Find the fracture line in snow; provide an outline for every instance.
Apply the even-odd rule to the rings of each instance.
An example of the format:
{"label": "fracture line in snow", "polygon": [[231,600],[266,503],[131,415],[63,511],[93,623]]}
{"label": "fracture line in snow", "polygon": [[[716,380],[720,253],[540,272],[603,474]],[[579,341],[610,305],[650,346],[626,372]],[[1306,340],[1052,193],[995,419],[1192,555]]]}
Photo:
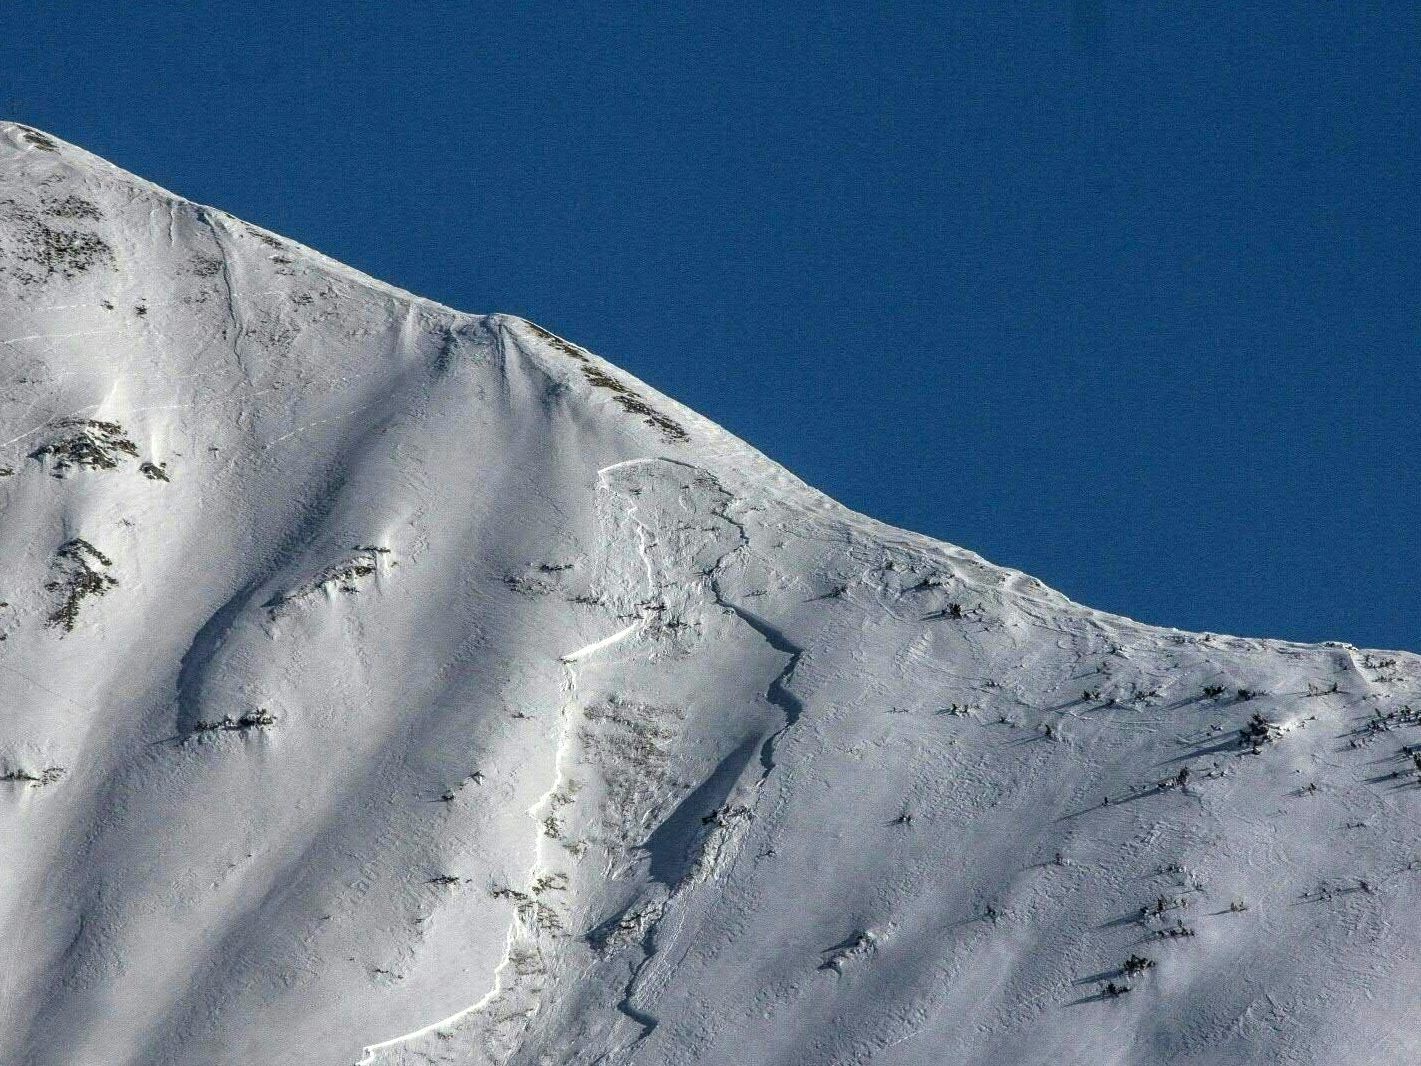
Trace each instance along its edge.
{"label": "fracture line in snow", "polygon": [[[496,983],[488,992],[475,1003],[458,1011],[451,1015],[405,1034],[366,1046],[362,1050],[361,1057],[353,1066],[372,1066],[378,1053],[404,1043],[436,1033],[445,1028],[456,1024],[469,1015],[481,1010],[498,994],[499,989]],[[510,929],[510,943],[512,938]]]}
{"label": "fracture line in snow", "polygon": [[571,664],[582,660],[606,648],[618,643],[633,634],[644,624],[642,619],[638,619],[622,629],[605,638],[600,639],[561,657],[560,661],[566,664]]}
{"label": "fracture line in snow", "polygon": [[[504,956],[494,971],[493,985],[479,1001],[447,1017],[406,1034],[366,1046],[356,1066],[374,1066],[379,1052],[435,1034],[484,1010],[505,993],[515,990],[518,983],[506,984],[504,978],[516,944],[530,932],[536,941],[538,928],[522,931],[522,920],[516,916],[509,928]],[[619,630],[558,657],[564,672],[562,716],[576,715],[579,697],[578,664],[636,635],[646,627],[651,611],[645,603],[638,606],[639,617]],[[527,811],[535,819],[552,809],[565,781],[564,765],[573,728],[571,722],[563,725],[554,756],[553,782]],[[660,1024],[657,1018],[632,1006],[632,994],[655,953],[649,951],[630,975],[626,993],[616,1008],[643,1029],[632,1045],[644,1040]],[[636,549],[643,569],[647,596],[654,600],[659,586],[650,550],[656,542],[653,532],[637,519],[634,504],[626,510],[636,537]],[[799,660],[798,648],[788,647],[783,637],[773,628],[727,604],[773,646],[792,654],[789,664],[771,687],[771,700],[778,703],[778,683],[790,673]],[[545,836],[539,833],[530,880],[534,880],[548,868]],[[798,701],[785,693],[792,706],[781,705],[787,724],[766,744],[772,766],[773,743],[797,718]],[[616,469],[652,462],[648,459],[636,459],[614,464],[599,471],[599,478]]]}
{"label": "fracture line in snow", "polygon": [[611,464],[598,470],[598,475],[599,479],[610,472],[620,469],[639,465],[661,461],[666,461],[642,457],[626,460]]}
{"label": "fracture line in snow", "polygon": [[[506,990],[502,975],[507,968],[516,943],[519,939],[520,920],[516,915],[508,930],[504,957],[495,969],[492,987],[476,1002],[444,1018],[399,1036],[365,1046],[355,1066],[373,1066],[380,1052],[435,1034],[484,1010]],[[645,623],[645,618],[639,618],[618,631],[559,657],[564,670],[564,700],[562,712],[566,716],[575,710],[578,696],[576,664],[636,633]],[[563,766],[570,729],[564,728],[554,755],[554,777],[548,789],[529,809],[528,813],[536,819],[539,813],[550,808],[564,781]],[[534,880],[545,867],[544,836],[539,834],[530,881]],[[645,554],[646,536],[638,523],[638,547],[650,576],[651,568]],[[657,1025],[655,1019],[638,1017],[627,1011],[649,1031]]]}
{"label": "fracture line in snow", "polygon": [[803,713],[803,702],[789,690],[789,682],[803,657],[806,649],[790,640],[786,635],[769,623],[727,599],[723,594],[717,583],[713,581],[711,587],[716,600],[752,629],[776,651],[789,656],[788,661],[766,690],[765,699],[784,714],[783,726],[764,741],[760,754],[763,776],[767,777],[776,765],[776,751],[781,740],[796,725]]}

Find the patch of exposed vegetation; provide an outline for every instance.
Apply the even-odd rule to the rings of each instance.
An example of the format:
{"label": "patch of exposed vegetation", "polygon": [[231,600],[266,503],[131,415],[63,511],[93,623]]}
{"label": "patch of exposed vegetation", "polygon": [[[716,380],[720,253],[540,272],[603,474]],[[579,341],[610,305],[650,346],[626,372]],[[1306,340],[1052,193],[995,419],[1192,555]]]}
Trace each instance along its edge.
{"label": "patch of exposed vegetation", "polygon": [[[32,284],[42,283],[57,275],[66,279],[73,279],[91,269],[101,266],[116,267],[116,259],[110,246],[97,234],[89,230],[51,225],[50,218],[85,220],[90,216],[52,215],[48,207],[43,212],[8,199],[0,202],[0,223],[4,223],[9,239],[8,257],[20,265],[10,267],[10,272],[21,282]],[[50,206],[65,210],[84,210],[76,205],[88,203],[71,197],[77,204],[68,206],[69,200],[53,201]]]}
{"label": "patch of exposed vegetation", "polygon": [[530,596],[543,595],[553,592],[555,588],[553,584],[542,578],[529,574],[512,574],[504,576],[504,584],[513,591],[520,594]]}
{"label": "patch of exposed vegetation", "polygon": [[71,194],[61,199],[45,199],[43,213],[51,217],[80,220],[99,221],[103,216],[96,204],[75,195]]}
{"label": "patch of exposed vegetation", "polygon": [[654,901],[642,907],[628,909],[585,934],[586,942],[600,953],[605,953],[627,943],[644,941],[648,931],[662,916],[664,909],[664,901]]}
{"label": "patch of exposed vegetation", "polygon": [[353,555],[322,570],[315,578],[293,590],[279,595],[268,601],[264,606],[270,611],[273,618],[289,607],[322,591],[336,590],[351,594],[360,592],[360,582],[379,573],[381,560],[392,553],[389,548],[357,545]]}
{"label": "patch of exposed vegetation", "polygon": [[510,888],[495,888],[491,893],[494,899],[506,899],[512,901],[520,920],[545,932],[559,932],[562,928],[562,922],[556,911],[548,904],[534,898],[527,893]]}
{"label": "patch of exposed vegetation", "polygon": [[60,546],[56,553],[55,567],[60,575],[45,585],[45,589],[60,593],[61,603],[47,619],[48,626],[72,632],[76,625],[80,609],[86,599],[100,597],[118,585],[117,579],[104,571],[113,565],[111,559],[86,540],[76,537]]}
{"label": "patch of exposed vegetation", "polygon": [[544,975],[546,970],[541,957],[534,947],[521,946],[513,949],[509,952],[508,959],[518,977],[531,977]]}
{"label": "patch of exposed vegetation", "polygon": [[7,782],[23,783],[35,788],[40,788],[59,782],[67,771],[64,767],[46,767],[36,772],[22,768],[13,769],[0,775],[0,781]]}
{"label": "patch of exposed vegetation", "polygon": [[188,268],[192,274],[199,277],[208,278],[214,277],[223,271],[223,259],[217,256],[198,254],[191,258]]}
{"label": "patch of exposed vegetation", "polygon": [[819,969],[842,973],[846,967],[860,960],[873,956],[877,952],[879,937],[873,930],[861,930],[839,944],[825,950]]}
{"label": "patch of exposed vegetation", "polygon": [[612,392],[614,401],[630,414],[641,416],[647,424],[657,428],[668,442],[677,443],[689,440],[689,435],[678,423],[652,408],[640,395],[618,380],[595,366],[585,363],[580,367],[584,376],[593,386]]}
{"label": "patch of exposed vegetation", "polygon": [[200,721],[193,726],[193,733],[197,734],[217,732],[234,732],[243,733],[253,730],[265,729],[275,724],[278,719],[263,707],[247,712],[235,718],[228,716],[216,721]]}
{"label": "patch of exposed vegetation", "polygon": [[453,802],[465,785],[471,783],[475,785],[481,784],[485,778],[484,774],[480,771],[474,771],[453,787],[444,791],[440,797],[441,801],[447,803]]}
{"label": "patch of exposed vegetation", "polygon": [[504,584],[514,591],[526,595],[541,595],[551,593],[559,589],[565,573],[574,569],[574,563],[558,564],[545,562],[535,565],[529,564],[526,573],[505,575]]}
{"label": "patch of exposed vegetation", "polygon": [[247,226],[246,230],[248,234],[257,240],[271,248],[280,250],[286,247],[283,242],[271,235],[261,231],[253,227]]}
{"label": "patch of exposed vegetation", "polygon": [[610,392],[615,402],[630,414],[642,417],[645,423],[659,430],[668,443],[683,443],[690,439],[686,430],[677,422],[653,408],[641,395],[621,381],[593,363],[587,354],[573,345],[531,322],[526,324],[541,338],[556,350],[579,362],[582,373],[591,386]]}
{"label": "patch of exposed vegetation", "polygon": [[1126,977],[1138,977],[1156,966],[1155,960],[1132,953],[1122,965],[1121,970]]}
{"label": "patch of exposed vegetation", "polygon": [[1282,735],[1282,728],[1261,713],[1254,713],[1248,723],[1239,730],[1241,746],[1257,748],[1262,745],[1274,742]]}
{"label": "patch of exposed vegetation", "polygon": [[145,461],[140,466],[140,472],[146,477],[151,480],[156,480],[168,482],[170,479],[166,471],[167,462],[155,464],[150,461]]}
{"label": "patch of exposed vegetation", "polygon": [[559,872],[555,872],[538,877],[533,884],[531,891],[535,895],[550,891],[564,892],[569,888],[569,880],[566,874]]}
{"label": "patch of exposed vegetation", "polygon": [[22,126],[22,140],[33,147],[47,152],[59,152],[58,147],[53,140],[36,130]]}
{"label": "patch of exposed vegetation", "polygon": [[945,619],[950,620],[979,620],[981,616],[981,607],[974,605],[965,606],[962,604],[954,601],[948,603],[941,609],[925,616],[925,620]]}
{"label": "patch of exposed vegetation", "polygon": [[86,419],[68,418],[54,423],[52,428],[56,431],[55,437],[29,454],[30,458],[42,461],[48,458],[53,460],[52,474],[59,476],[74,467],[92,470],[116,469],[124,459],[138,456],[138,449],[118,423]]}
{"label": "patch of exposed vegetation", "polygon": [[579,730],[578,741],[599,770],[605,785],[595,820],[604,838],[600,842],[610,847],[624,847],[636,838],[638,820],[654,804],[669,767],[676,738],[680,735],[683,717],[679,710],[613,697],[585,708],[585,725]]}

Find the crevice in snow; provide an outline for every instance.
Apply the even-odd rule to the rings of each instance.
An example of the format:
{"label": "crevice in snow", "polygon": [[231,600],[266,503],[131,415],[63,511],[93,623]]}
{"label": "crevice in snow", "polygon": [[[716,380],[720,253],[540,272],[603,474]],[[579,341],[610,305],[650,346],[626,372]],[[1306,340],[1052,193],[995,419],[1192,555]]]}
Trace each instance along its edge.
{"label": "crevice in snow", "polygon": [[726,598],[718,583],[713,580],[712,587],[718,603],[729,610],[758,633],[774,650],[789,656],[787,663],[766,689],[765,699],[782,712],[784,721],[782,727],[766,738],[760,752],[760,760],[763,772],[767,776],[776,766],[776,749],[784,737],[799,721],[803,713],[803,702],[789,689],[789,684],[806,650],[789,639],[785,634],[751,612]]}

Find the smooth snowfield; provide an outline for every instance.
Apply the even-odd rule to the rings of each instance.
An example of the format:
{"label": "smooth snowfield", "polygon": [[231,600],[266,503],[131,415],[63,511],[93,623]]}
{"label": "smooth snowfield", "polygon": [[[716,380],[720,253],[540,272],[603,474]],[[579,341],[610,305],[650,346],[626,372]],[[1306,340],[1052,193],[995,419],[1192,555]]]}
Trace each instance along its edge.
{"label": "smooth snowfield", "polygon": [[974,554],[852,514],[707,421],[571,343],[514,317],[464,315],[398,291],[221,212],[183,201],[43,132],[0,125],[0,545],[6,565],[0,590],[0,1064],[19,1066],[402,1066],[432,1063],[637,1066],[1402,1064],[1420,1062],[1421,664],[1415,655],[1181,633],[1095,612]]}

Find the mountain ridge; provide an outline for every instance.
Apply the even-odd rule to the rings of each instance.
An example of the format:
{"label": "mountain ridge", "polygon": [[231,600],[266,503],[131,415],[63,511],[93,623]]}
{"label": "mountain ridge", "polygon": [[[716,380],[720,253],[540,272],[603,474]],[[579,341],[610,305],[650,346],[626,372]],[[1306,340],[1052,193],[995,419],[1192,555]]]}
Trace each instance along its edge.
{"label": "mountain ridge", "polygon": [[1,594],[0,845],[17,860],[1,874],[0,1061],[21,1064],[792,1063],[1413,1062],[1418,891],[1421,659],[1406,653],[1185,633],[1097,612],[967,551],[854,514],[712,423],[575,344],[514,316],[463,314],[394,288],[217,210],[193,204],[35,129],[0,125],[0,304],[6,316],[1,548],[12,565]]}

